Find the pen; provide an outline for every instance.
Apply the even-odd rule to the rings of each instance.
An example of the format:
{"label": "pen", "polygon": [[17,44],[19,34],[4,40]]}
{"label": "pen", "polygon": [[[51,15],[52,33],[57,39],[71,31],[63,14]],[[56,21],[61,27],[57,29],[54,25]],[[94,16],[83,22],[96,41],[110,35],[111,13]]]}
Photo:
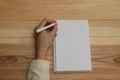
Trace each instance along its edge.
{"label": "pen", "polygon": [[42,27],[38,28],[36,31],[36,33],[38,33],[42,31],[51,27],[55,25],[57,23],[52,23],[52,24]]}

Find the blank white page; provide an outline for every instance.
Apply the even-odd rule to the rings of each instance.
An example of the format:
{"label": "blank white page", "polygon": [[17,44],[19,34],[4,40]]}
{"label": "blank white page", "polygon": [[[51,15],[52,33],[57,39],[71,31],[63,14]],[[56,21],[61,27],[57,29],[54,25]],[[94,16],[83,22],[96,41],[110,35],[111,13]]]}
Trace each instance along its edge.
{"label": "blank white page", "polygon": [[89,37],[89,33],[88,20],[57,20],[58,26],[58,30],[56,38],[55,36],[54,45],[54,70],[55,72],[60,71],[90,71],[91,69],[91,63],[90,48]]}

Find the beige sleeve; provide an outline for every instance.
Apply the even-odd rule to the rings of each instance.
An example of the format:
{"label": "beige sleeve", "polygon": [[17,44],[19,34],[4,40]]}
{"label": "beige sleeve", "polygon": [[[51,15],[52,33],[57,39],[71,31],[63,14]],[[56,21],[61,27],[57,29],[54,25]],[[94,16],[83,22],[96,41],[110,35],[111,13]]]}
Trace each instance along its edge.
{"label": "beige sleeve", "polygon": [[29,68],[27,80],[49,80],[49,62],[45,60],[37,59],[36,60],[32,60],[32,61]]}

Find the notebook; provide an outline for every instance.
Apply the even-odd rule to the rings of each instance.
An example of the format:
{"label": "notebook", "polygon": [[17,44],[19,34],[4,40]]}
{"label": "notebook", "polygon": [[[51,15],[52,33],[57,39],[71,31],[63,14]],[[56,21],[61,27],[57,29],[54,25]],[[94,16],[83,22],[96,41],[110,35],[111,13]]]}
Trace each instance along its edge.
{"label": "notebook", "polygon": [[54,72],[58,72],[75,71],[91,71],[91,63],[90,48],[89,37],[89,33],[88,20],[57,20],[58,26],[58,30],[57,35],[54,40]]}

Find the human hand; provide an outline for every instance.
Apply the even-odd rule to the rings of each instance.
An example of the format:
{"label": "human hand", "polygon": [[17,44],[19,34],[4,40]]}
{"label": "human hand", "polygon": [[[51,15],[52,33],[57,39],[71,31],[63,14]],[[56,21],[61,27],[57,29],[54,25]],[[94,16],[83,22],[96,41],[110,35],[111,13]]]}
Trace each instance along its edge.
{"label": "human hand", "polygon": [[48,25],[52,23],[56,23],[54,26],[39,33],[37,33],[35,32],[35,41],[36,55],[36,59],[45,59],[47,52],[47,51],[49,47],[52,42],[53,39],[56,34],[57,30],[57,24],[55,20],[51,19],[44,18],[35,30],[36,32],[36,29],[37,29],[44,26]]}

